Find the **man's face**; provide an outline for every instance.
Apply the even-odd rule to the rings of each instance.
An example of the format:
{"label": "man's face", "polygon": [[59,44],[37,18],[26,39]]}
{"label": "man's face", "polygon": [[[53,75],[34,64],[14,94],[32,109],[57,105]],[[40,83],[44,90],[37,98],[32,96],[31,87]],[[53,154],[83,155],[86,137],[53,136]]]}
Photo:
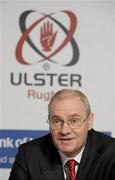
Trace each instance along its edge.
{"label": "man's face", "polygon": [[63,123],[62,127],[58,129],[54,129],[51,125],[50,127],[50,131],[52,135],[53,141],[58,150],[70,157],[77,155],[84,146],[86,142],[88,132],[92,127],[93,118],[93,114],[90,114],[88,118],[87,119],[86,111],[84,105],[80,99],[79,97],[74,97],[68,98],[60,100],[55,100],[51,106],[50,113],[50,122],[54,117],[54,119],[57,118],[63,121],[64,122],[66,122],[72,118],[72,117],[81,119],[82,120],[86,119],[86,121],[82,122],[82,124],[78,127],[80,128],[73,128],[75,129],[70,128],[68,124],[67,123]]}

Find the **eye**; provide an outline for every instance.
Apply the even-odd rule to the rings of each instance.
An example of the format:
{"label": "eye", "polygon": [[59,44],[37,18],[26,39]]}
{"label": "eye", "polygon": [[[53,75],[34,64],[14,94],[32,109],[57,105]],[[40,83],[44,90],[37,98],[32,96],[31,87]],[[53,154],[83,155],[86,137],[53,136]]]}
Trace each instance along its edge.
{"label": "eye", "polygon": [[52,121],[56,123],[60,122],[60,120],[59,119],[55,119],[55,120]]}
{"label": "eye", "polygon": [[79,122],[80,120],[77,118],[72,118],[70,121],[70,123],[74,124]]}
{"label": "eye", "polygon": [[60,124],[62,122],[61,119],[56,118],[51,121],[55,124]]}

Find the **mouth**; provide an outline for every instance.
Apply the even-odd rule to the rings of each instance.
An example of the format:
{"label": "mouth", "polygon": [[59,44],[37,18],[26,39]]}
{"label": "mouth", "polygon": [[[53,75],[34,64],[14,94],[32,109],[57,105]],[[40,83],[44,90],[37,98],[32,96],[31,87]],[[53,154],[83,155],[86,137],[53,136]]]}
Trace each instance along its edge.
{"label": "mouth", "polygon": [[69,143],[73,141],[75,139],[73,138],[62,138],[59,140],[63,143]]}

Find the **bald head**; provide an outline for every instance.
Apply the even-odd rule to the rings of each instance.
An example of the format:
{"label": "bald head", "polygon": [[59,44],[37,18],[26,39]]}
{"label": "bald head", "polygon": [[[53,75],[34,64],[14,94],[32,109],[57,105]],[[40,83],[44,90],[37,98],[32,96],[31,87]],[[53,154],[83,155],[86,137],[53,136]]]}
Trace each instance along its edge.
{"label": "bald head", "polygon": [[66,99],[70,99],[74,98],[79,97],[82,102],[84,105],[86,111],[86,115],[89,115],[91,113],[91,109],[87,96],[82,92],[78,90],[68,89],[65,89],[61,90],[55,93],[54,96],[53,95],[50,101],[48,106],[49,114],[50,114],[51,107],[52,107],[54,102]]}

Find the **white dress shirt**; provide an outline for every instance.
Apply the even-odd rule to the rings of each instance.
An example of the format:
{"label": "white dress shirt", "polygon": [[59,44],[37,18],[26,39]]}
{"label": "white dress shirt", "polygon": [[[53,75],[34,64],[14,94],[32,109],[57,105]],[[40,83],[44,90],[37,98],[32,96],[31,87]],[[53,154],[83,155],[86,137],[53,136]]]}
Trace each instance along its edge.
{"label": "white dress shirt", "polygon": [[65,167],[66,162],[70,159],[72,159],[76,160],[77,164],[78,163],[75,167],[75,171],[77,175],[77,173],[79,164],[80,164],[81,159],[84,148],[80,151],[80,153],[76,155],[78,156],[72,157],[73,158],[68,157],[61,152],[59,150],[59,152],[61,159],[63,167],[63,169],[65,180],[67,179],[67,177]]}

